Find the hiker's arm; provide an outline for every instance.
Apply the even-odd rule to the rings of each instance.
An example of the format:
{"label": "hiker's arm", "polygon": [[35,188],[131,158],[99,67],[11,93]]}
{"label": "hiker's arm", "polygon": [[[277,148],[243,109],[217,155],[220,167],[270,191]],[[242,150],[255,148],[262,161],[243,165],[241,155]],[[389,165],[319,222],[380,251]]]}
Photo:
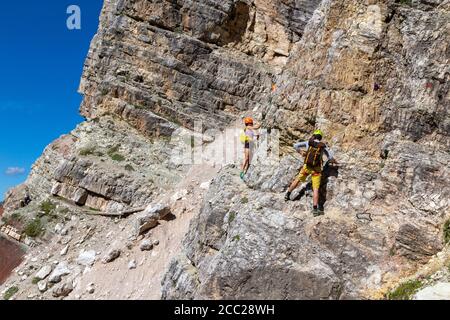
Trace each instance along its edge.
{"label": "hiker's arm", "polygon": [[251,128],[254,130],[258,130],[261,126],[261,124],[259,123],[255,123]]}
{"label": "hiker's arm", "polygon": [[329,162],[333,164],[338,164],[337,160],[335,159],[332,151],[327,147],[326,147],[324,151],[326,155]]}
{"label": "hiker's arm", "polygon": [[301,148],[308,148],[309,144],[308,141],[303,141],[305,142],[299,142],[293,145],[293,146],[296,151],[300,151]]}

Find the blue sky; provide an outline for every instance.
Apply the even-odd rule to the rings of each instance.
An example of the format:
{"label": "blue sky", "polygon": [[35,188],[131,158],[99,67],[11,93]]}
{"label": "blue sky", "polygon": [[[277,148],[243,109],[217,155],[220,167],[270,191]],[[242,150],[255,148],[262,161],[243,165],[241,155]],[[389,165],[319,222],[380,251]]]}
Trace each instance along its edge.
{"label": "blue sky", "polygon": [[[24,1],[2,1],[0,15],[0,138],[0,200],[3,200],[4,194],[9,188],[23,182],[26,178],[33,164],[48,144],[63,134],[70,132],[75,126],[83,120],[77,112],[82,98],[77,92],[83,66],[89,47],[90,42],[96,32],[103,0],[83,0],[59,1],[49,0],[37,1],[28,0]],[[66,12],[69,5],[78,5],[81,10],[81,30],[69,30],[66,25],[66,21],[69,16]]]}

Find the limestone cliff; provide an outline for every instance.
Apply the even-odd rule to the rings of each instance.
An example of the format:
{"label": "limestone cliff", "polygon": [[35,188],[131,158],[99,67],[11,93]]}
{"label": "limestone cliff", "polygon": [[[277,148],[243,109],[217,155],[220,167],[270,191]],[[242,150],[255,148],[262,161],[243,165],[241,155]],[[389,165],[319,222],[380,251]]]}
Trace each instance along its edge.
{"label": "limestone cliff", "polygon": [[[161,248],[168,250],[138,268],[154,268],[140,279],[128,274],[122,278],[126,283],[149,281],[151,276],[162,283],[152,283],[152,291],[126,289],[118,298],[177,298],[336,299],[377,297],[376,293],[416,270],[444,248],[443,226],[449,218],[450,179],[449,54],[450,1],[334,0],[179,0],[175,1],[137,0],[109,0],[104,2],[99,29],[91,45],[80,86],[84,98],[80,111],[87,121],[46,148],[25,184],[10,192],[4,205],[8,215],[20,214],[24,224],[45,209],[44,199],[57,203],[56,215],[64,218],[54,233],[51,218],[45,235],[36,239],[42,264],[49,250],[48,241],[55,238],[61,249],[82,237],[77,247],[108,253],[112,246],[130,255],[138,255],[132,214],[149,206],[139,221],[150,221],[155,234],[164,238]],[[215,167],[173,163],[174,133],[189,133],[201,120],[202,130],[231,128],[244,114],[256,117],[267,128],[280,130],[280,155],[257,157],[243,183],[234,164]],[[306,138],[317,126],[323,130],[341,165],[338,169],[326,166],[320,196],[327,215],[315,219],[310,213],[310,192],[305,190],[296,196],[300,200],[286,203],[282,195],[301,164],[300,156],[291,152],[291,143]],[[79,287],[88,282],[84,263],[70,269],[80,256],[70,254],[64,258],[71,271],[69,280],[54,289],[53,296],[88,298]],[[84,239],[79,218],[88,213],[89,226],[97,226],[97,240]],[[168,203],[175,219],[155,224],[164,217],[153,209],[156,202]],[[106,268],[114,275],[128,268],[118,259],[120,267],[109,267],[92,261],[94,275]],[[27,191],[33,200],[27,207],[20,204]],[[124,217],[114,223],[98,215]],[[60,230],[66,225],[74,229],[73,237]],[[109,298],[112,288],[105,289],[98,297]],[[204,147],[216,143],[209,138],[203,139]],[[111,241],[111,230],[117,233],[113,245]]]}

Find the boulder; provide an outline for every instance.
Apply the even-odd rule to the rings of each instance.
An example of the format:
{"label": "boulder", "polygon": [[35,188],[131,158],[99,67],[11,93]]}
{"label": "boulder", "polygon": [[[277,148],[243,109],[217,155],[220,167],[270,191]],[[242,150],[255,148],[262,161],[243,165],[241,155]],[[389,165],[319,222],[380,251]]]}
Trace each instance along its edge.
{"label": "boulder", "polygon": [[44,292],[47,291],[48,287],[47,286],[47,282],[45,281],[41,281],[43,280],[40,281],[37,283],[38,289],[42,294]]}
{"label": "boulder", "polygon": [[113,248],[114,249],[110,249],[107,253],[102,259],[102,263],[107,264],[105,263],[109,263],[113,261],[119,257],[121,253],[121,251],[122,250]]}
{"label": "boulder", "polygon": [[70,269],[68,267],[67,263],[63,262],[60,262],[49,276],[48,281],[51,283],[59,283],[62,279],[62,277],[71,273]]}
{"label": "boulder", "polygon": [[135,225],[135,236],[138,236],[150,229],[155,227],[158,223],[158,221],[162,219],[168,215],[171,211],[169,205],[159,204],[155,204],[157,205],[152,205],[147,208],[143,213],[136,218]]}
{"label": "boulder", "polygon": [[47,265],[43,267],[35,274],[35,278],[42,280],[46,278],[52,271],[52,267],[49,265]]}
{"label": "boulder", "polygon": [[85,250],[81,251],[77,259],[77,263],[80,265],[87,266],[85,267],[91,266],[93,265],[96,259],[96,254],[95,250],[93,250],[83,251]]}
{"label": "boulder", "polygon": [[67,297],[73,290],[73,286],[71,281],[65,283],[54,287],[52,291],[53,298],[54,297]]}
{"label": "boulder", "polygon": [[140,243],[140,250],[143,251],[149,251],[153,249],[153,244],[151,240],[146,239],[144,240]]}

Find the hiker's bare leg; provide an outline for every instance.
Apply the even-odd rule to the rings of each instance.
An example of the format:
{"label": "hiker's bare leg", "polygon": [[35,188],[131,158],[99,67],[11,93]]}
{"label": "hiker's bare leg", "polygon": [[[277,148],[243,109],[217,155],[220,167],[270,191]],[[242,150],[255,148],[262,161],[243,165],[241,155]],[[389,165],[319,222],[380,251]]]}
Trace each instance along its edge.
{"label": "hiker's bare leg", "polygon": [[300,182],[300,181],[297,177],[291,184],[288,190],[288,192],[292,192],[293,190],[297,188]]}
{"label": "hiker's bare leg", "polygon": [[249,168],[249,161],[247,161],[247,163],[244,169],[244,173],[246,174]]}
{"label": "hiker's bare leg", "polygon": [[319,189],[314,189],[313,192],[313,204],[315,207],[318,206],[319,200]]}
{"label": "hiker's bare leg", "polygon": [[245,173],[246,173],[249,167],[250,162],[249,159],[250,158],[249,155],[249,150],[247,147],[244,151],[244,162],[242,167],[242,171]]}

